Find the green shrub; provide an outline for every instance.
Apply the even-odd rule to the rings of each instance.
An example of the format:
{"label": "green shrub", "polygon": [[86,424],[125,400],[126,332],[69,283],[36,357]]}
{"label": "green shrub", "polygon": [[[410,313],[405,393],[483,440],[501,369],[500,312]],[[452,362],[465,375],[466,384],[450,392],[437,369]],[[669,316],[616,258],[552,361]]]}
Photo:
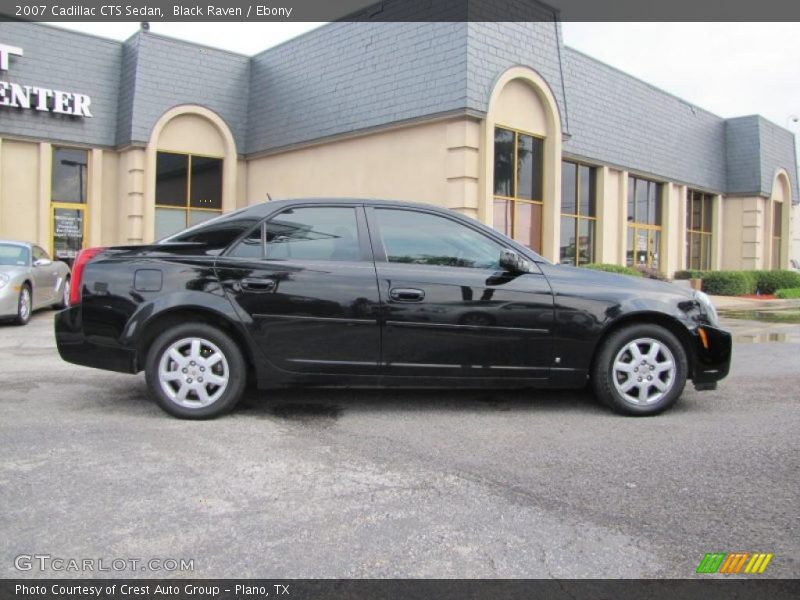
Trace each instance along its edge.
{"label": "green shrub", "polygon": [[763,294],[773,294],[779,289],[800,288],[800,273],[788,270],[776,270],[772,271],[751,271],[754,275],[756,279],[756,286],[758,291]]}
{"label": "green shrub", "polygon": [[702,290],[709,294],[727,296],[737,296],[755,293],[755,279],[747,273],[739,271],[717,271],[706,273],[702,279]]}
{"label": "green shrub", "polygon": [[636,269],[630,267],[604,263],[591,263],[583,266],[586,268],[594,270],[640,277],[643,275]]}
{"label": "green shrub", "polygon": [[795,288],[779,289],[775,291],[775,297],[782,299],[800,299],[800,286]]}
{"label": "green shrub", "polygon": [[701,279],[710,271],[686,269],[688,270],[684,270],[676,271],[674,278],[676,280]]}

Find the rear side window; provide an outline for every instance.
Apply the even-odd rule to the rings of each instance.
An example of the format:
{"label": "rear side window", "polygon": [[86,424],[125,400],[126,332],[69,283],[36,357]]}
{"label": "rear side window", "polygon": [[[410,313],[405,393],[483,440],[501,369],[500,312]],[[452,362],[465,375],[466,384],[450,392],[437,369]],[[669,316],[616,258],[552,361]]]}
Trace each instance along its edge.
{"label": "rear side window", "polygon": [[263,232],[264,224],[256,228],[246,236],[230,251],[228,255],[233,257],[251,259],[264,259],[264,253]]}
{"label": "rear side window", "polygon": [[305,207],[288,209],[268,221],[266,225],[266,247],[267,259],[354,261],[360,260],[357,220],[355,209],[351,207]]}
{"label": "rear side window", "polygon": [[502,247],[494,241],[465,225],[444,217],[428,213],[407,210],[389,209],[377,209],[376,213],[385,252],[389,262],[454,267],[489,269],[497,269]]}

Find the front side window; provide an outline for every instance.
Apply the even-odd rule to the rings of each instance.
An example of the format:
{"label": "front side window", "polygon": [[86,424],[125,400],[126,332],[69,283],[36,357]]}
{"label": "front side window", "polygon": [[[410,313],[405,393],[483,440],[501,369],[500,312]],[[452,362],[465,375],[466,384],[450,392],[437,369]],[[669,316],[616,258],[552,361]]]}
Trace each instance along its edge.
{"label": "front side window", "polygon": [[696,270],[711,270],[713,211],[713,196],[694,190],[687,190],[686,223],[687,234],[686,241],[686,268]]}
{"label": "front side window", "polygon": [[266,225],[266,259],[353,261],[360,260],[357,219],[355,209],[351,207],[305,207],[287,209],[269,220]]}
{"label": "front side window", "polygon": [[495,129],[494,152],[494,228],[537,252],[541,252],[542,246],[543,178],[543,163],[544,139],[518,131],[499,127]]}
{"label": "front side window", "polygon": [[423,265],[487,269],[498,269],[501,246],[473,229],[448,218],[428,213],[395,209],[376,209],[376,213],[385,252],[388,262]]}
{"label": "front side window", "polygon": [[219,158],[168,152],[158,152],[156,161],[155,238],[160,239],[190,226],[195,225],[221,214],[222,208],[222,170],[223,160]]}
{"label": "front side window", "polygon": [[560,263],[579,266],[595,262],[595,234],[597,222],[596,211],[596,168],[565,161],[562,165],[561,240],[560,247]]}
{"label": "front side window", "polygon": [[628,181],[627,218],[627,266],[644,266],[658,269],[660,265],[660,253],[662,229],[662,184],[631,176]]}

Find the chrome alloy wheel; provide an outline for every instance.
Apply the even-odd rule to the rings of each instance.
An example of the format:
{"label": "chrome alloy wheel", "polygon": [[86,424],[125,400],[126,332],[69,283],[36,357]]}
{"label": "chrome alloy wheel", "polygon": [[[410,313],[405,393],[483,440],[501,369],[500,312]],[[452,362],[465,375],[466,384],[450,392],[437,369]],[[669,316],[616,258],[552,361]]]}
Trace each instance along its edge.
{"label": "chrome alloy wheel", "polygon": [[70,302],[70,284],[71,282],[69,278],[66,278],[63,285],[62,299],[62,303],[64,307],[68,307]]}
{"label": "chrome alloy wheel", "polygon": [[230,375],[227,359],[220,349],[213,343],[203,338],[192,337],[177,340],[165,349],[159,362],[158,375],[161,388],[168,398],[176,404],[185,408],[194,409],[205,407],[214,403],[223,395],[228,386]]}
{"label": "chrome alloy wheel", "polygon": [[20,321],[27,321],[31,314],[32,302],[30,289],[26,286],[23,286],[20,291],[18,314]]}
{"label": "chrome alloy wheel", "polygon": [[614,360],[612,376],[614,385],[619,394],[628,402],[635,405],[648,405],[658,402],[673,386],[676,376],[677,368],[674,356],[666,344],[651,338],[640,338],[627,343],[617,354]]}

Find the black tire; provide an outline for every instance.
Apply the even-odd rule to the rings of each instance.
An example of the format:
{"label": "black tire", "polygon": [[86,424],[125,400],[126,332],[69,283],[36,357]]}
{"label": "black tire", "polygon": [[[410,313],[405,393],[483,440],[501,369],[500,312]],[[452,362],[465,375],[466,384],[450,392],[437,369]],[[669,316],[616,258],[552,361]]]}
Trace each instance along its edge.
{"label": "black tire", "polygon": [[[153,342],[146,356],[145,371],[147,384],[156,401],[162,409],[174,416],[185,419],[210,419],[224,414],[232,409],[240,400],[247,381],[247,370],[245,361],[240,348],[227,334],[212,326],[202,323],[186,323],[169,329]],[[212,366],[201,367],[202,362],[186,364],[187,374],[175,360],[164,356],[174,344],[184,342],[189,339],[203,340],[206,344],[201,346],[203,350],[209,350],[214,346],[225,359]],[[223,367],[227,369],[227,382],[225,386],[214,386],[207,382],[202,386],[207,394],[209,389],[216,390],[222,389],[222,393],[209,404],[201,405],[198,389],[203,377],[215,376],[219,378],[223,376]],[[164,388],[172,390],[173,395],[179,395],[184,385],[188,387],[193,383],[195,387],[182,402],[179,398],[172,398]],[[173,374],[178,380],[162,382],[160,372],[162,365],[162,357],[165,361],[164,366],[169,367],[167,375]],[[185,359],[189,361],[192,357],[184,354]]]}
{"label": "black tire", "polygon": [[69,286],[71,281],[71,277],[67,275],[64,285],[61,301],[53,305],[54,310],[61,310],[67,308],[69,305]]}
{"label": "black tire", "polygon": [[[668,329],[652,324],[638,324],[626,327],[611,334],[600,347],[592,369],[591,380],[593,390],[597,398],[613,410],[621,414],[636,416],[647,416],[659,414],[672,406],[681,395],[685,386],[688,372],[688,364],[685,351],[678,339]],[[634,359],[633,354],[636,350],[656,352],[656,358],[652,359],[644,355],[641,360]],[[621,364],[631,369],[630,373],[615,370],[614,364],[619,355]],[[625,388],[628,383],[636,388],[627,394],[619,388]],[[645,388],[643,400],[639,400],[641,388]],[[649,344],[654,340],[662,349],[656,350],[656,344]],[[674,365],[674,369],[666,369],[670,362]],[[632,342],[641,341],[633,348]],[[636,401],[628,396],[637,395]],[[657,377],[658,383],[653,382]]]}
{"label": "black tire", "polygon": [[[25,283],[21,286],[18,298],[18,302],[17,315],[14,320],[14,324],[21,326],[27,325],[31,318],[33,310],[33,302],[32,289],[29,283]],[[27,294],[27,311],[24,311],[23,301],[24,294]]]}

